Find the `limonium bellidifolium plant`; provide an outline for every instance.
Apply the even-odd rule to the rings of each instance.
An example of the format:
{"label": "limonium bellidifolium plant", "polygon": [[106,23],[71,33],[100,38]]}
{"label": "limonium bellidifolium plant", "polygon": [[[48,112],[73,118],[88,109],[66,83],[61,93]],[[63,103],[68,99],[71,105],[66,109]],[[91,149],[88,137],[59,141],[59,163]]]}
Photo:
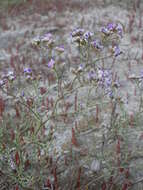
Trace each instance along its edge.
{"label": "limonium bellidifolium plant", "polygon": [[[72,61],[69,67],[68,60],[64,58],[68,51],[65,44],[59,44],[55,37],[50,33],[35,37],[31,42],[31,46],[37,53],[39,57],[43,57],[47,60],[44,66],[44,70],[47,74],[47,79],[43,78],[42,72],[36,71],[26,64],[18,70],[6,70],[1,77],[0,84],[2,95],[0,98],[0,173],[5,175],[7,183],[1,189],[12,189],[13,187],[17,190],[84,190],[92,189],[111,190],[116,189],[126,190],[132,187],[133,183],[129,165],[130,158],[132,154],[132,150],[130,149],[127,134],[129,128],[136,124],[136,119],[128,114],[124,106],[124,99],[119,92],[121,87],[120,76],[113,70],[116,58],[117,59],[125,54],[120,46],[124,33],[124,26],[120,23],[109,23],[96,33],[80,28],[74,29],[69,35],[73,53],[77,52],[76,57],[78,59]],[[142,74],[138,77],[129,77],[136,81],[140,94],[140,100],[139,111],[136,117],[139,117],[142,111]],[[8,97],[8,104],[3,97]]]}

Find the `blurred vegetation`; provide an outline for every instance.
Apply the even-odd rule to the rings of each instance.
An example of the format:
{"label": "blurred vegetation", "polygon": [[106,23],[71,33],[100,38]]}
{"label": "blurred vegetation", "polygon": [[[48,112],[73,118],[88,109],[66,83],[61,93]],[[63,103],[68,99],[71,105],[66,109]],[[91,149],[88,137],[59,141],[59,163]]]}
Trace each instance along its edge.
{"label": "blurred vegetation", "polygon": [[26,2],[28,0],[0,0],[0,6],[2,6],[6,7],[12,5],[14,5]]}

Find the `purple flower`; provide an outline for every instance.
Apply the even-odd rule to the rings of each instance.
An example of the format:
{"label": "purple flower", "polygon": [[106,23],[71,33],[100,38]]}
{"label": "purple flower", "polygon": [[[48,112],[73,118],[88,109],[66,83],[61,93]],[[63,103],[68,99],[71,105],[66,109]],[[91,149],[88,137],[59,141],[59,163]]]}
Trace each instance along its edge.
{"label": "purple flower", "polygon": [[92,47],[98,49],[98,50],[102,50],[103,48],[103,47],[99,41],[95,40],[92,42],[91,43]]}
{"label": "purple flower", "polygon": [[33,73],[32,72],[32,69],[30,68],[24,68],[24,73],[29,74]]}
{"label": "purple flower", "polygon": [[100,86],[101,85],[103,88],[104,86],[106,90],[107,89],[111,87],[112,83],[112,73],[108,70],[104,70],[99,68],[98,71],[98,75],[97,75],[99,82],[98,80]]}
{"label": "purple flower", "polygon": [[49,48],[53,48],[53,46],[55,42],[53,38],[52,39],[52,34],[50,33],[49,33],[45,34],[45,35],[41,37],[41,42],[43,42],[43,46],[44,45]]}
{"label": "purple flower", "polygon": [[55,63],[54,59],[51,59],[48,63],[48,68],[53,68]]}
{"label": "purple flower", "polygon": [[101,80],[103,79],[104,75],[104,71],[102,69],[98,69],[98,79]]}
{"label": "purple flower", "polygon": [[98,85],[104,90],[105,94],[109,96],[111,98],[113,98],[114,94],[113,95],[114,91],[113,93],[113,87],[119,88],[117,87],[119,87],[118,83],[120,82],[116,81],[113,81],[113,77],[111,76],[113,76],[111,70],[107,70],[106,68],[106,70],[101,68],[98,68],[97,73]]}
{"label": "purple flower", "polygon": [[88,76],[89,80],[93,80],[96,79],[96,73],[94,71],[90,71],[88,74]]}
{"label": "purple flower", "polygon": [[106,35],[112,34],[112,32],[116,32],[121,38],[123,33],[123,28],[121,24],[109,23],[109,25],[108,23],[106,27],[102,27],[101,30],[101,32],[105,34]]}
{"label": "purple flower", "polygon": [[31,80],[32,78],[32,76],[30,75],[26,75],[26,80]]}
{"label": "purple flower", "polygon": [[45,35],[41,37],[41,41],[43,42],[47,42],[52,39],[52,34],[50,33],[49,33],[45,34]]}
{"label": "purple flower", "polygon": [[109,76],[108,78],[105,78],[105,86],[107,87],[111,86],[112,82],[112,80]]}
{"label": "purple flower", "polygon": [[116,57],[122,53],[122,52],[119,48],[118,46],[114,46],[113,50],[114,52],[115,57]]}
{"label": "purple flower", "polygon": [[116,28],[117,32],[121,38],[123,35],[123,26],[122,28],[121,24],[117,24]]}
{"label": "purple flower", "polygon": [[107,25],[107,29],[110,31],[112,31],[116,28],[116,24],[112,23],[110,23]]}
{"label": "purple flower", "polygon": [[24,91],[22,91],[21,95],[23,98],[25,94]]}
{"label": "purple flower", "polygon": [[93,33],[89,31],[85,32],[83,36],[84,36],[84,38],[88,40],[90,38],[93,36]]}
{"label": "purple flower", "polygon": [[107,35],[111,34],[110,33],[110,32],[106,27],[102,27],[101,30],[101,32]]}
{"label": "purple flower", "polygon": [[108,95],[111,99],[114,97],[113,92],[112,90],[109,90]]}
{"label": "purple flower", "polygon": [[119,28],[117,31],[120,37],[122,38],[123,37],[123,33],[122,29]]}

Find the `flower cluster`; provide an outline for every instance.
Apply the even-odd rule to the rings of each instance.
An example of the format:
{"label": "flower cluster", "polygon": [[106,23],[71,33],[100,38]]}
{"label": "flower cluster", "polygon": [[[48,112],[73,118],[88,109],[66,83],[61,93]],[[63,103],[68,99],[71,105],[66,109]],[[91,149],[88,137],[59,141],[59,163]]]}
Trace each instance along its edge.
{"label": "flower cluster", "polygon": [[99,68],[97,72],[98,85],[102,87],[103,89],[104,87],[105,93],[109,95],[109,97],[113,97],[113,93],[112,86],[113,82],[112,81],[112,74],[110,70],[106,70]]}
{"label": "flower cluster", "polygon": [[95,50],[103,50],[103,46],[99,40],[95,40],[91,42],[91,47]]}
{"label": "flower cluster", "polygon": [[9,70],[11,71],[9,71],[5,74],[2,75],[2,79],[0,81],[0,86],[1,86],[5,85],[8,81],[11,82],[15,80],[16,78],[16,77],[13,71]]}
{"label": "flower cluster", "polygon": [[7,75],[5,77],[10,81],[12,81],[16,78],[13,71],[8,71]]}
{"label": "flower cluster", "polygon": [[[33,39],[32,44],[37,47],[39,47],[44,50],[46,50],[46,55],[48,50],[50,51],[48,52],[50,56],[49,57],[50,60],[49,60],[47,65],[49,69],[50,69],[54,68],[55,64],[55,58],[57,54],[59,56],[64,53],[65,50],[63,45],[57,45],[56,46],[55,41],[51,33],[48,33],[42,36],[37,37]],[[31,70],[25,70],[28,79],[31,78]]]}
{"label": "flower cluster", "polygon": [[121,38],[123,35],[123,26],[119,23],[117,24],[113,23],[109,23],[109,25],[108,23],[106,27],[103,27],[102,26],[101,31],[104,35],[108,36],[114,33],[117,33]]}
{"label": "flower cluster", "polygon": [[26,80],[28,80],[32,79],[32,69],[30,68],[24,68],[24,70],[23,71],[26,78]]}
{"label": "flower cluster", "polygon": [[32,45],[35,46],[39,46],[40,47],[45,46],[49,48],[52,48],[54,44],[54,42],[55,42],[51,33],[48,33],[42,36],[35,37],[32,41]]}
{"label": "flower cluster", "polygon": [[85,30],[80,28],[78,29],[74,29],[72,33],[71,34],[71,35],[73,42],[76,42],[81,45],[86,45],[89,41],[93,35],[93,33],[89,31],[85,31]]}
{"label": "flower cluster", "polygon": [[31,75],[32,71],[32,69],[30,68],[24,68],[24,72],[27,76],[27,74]]}
{"label": "flower cluster", "polygon": [[[102,27],[101,32],[101,34],[104,34],[105,38],[101,39],[95,39],[93,38],[94,34],[92,32],[88,31],[86,31],[83,29],[82,28],[74,29],[72,33],[71,32],[72,41],[77,43],[77,44],[81,46],[86,46],[87,44],[89,48],[89,45],[92,49],[91,50],[98,52],[102,51],[104,48],[105,43],[106,45],[106,40],[111,42],[111,43],[115,45],[111,48],[113,55],[116,57],[122,53],[122,52],[119,48],[118,43],[116,40],[115,42],[116,36],[118,37],[117,40],[120,38],[118,36],[122,37],[123,33],[123,28],[121,24],[109,23],[106,27]],[[116,34],[115,38],[114,39],[114,43],[112,43],[112,39],[106,39],[112,34]]]}
{"label": "flower cluster", "polygon": [[88,39],[87,40],[91,39],[91,37],[95,34],[91,33],[93,32],[87,31],[83,34],[84,39]]}
{"label": "flower cluster", "polygon": [[120,49],[118,45],[117,45],[113,47],[112,50],[113,53],[115,57],[116,57],[123,53]]}
{"label": "flower cluster", "polygon": [[83,35],[85,31],[84,29],[78,28],[79,29],[74,29],[71,34],[72,37],[83,36]]}
{"label": "flower cluster", "polygon": [[47,46],[45,47],[52,48],[55,42],[51,33],[47,33],[49,34],[45,34],[45,35],[41,37],[41,42],[45,45]]}

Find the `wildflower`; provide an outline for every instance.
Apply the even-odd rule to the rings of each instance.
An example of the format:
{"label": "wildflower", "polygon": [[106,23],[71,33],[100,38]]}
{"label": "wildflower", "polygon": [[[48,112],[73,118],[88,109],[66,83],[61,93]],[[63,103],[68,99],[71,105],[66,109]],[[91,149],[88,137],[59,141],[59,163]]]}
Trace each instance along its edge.
{"label": "wildflower", "polygon": [[114,46],[113,48],[113,52],[116,58],[118,55],[119,55],[123,53],[119,48],[118,46]]}
{"label": "wildflower", "polygon": [[7,76],[6,74],[7,77],[15,75],[14,74],[14,72],[12,71],[8,71]]}
{"label": "wildflower", "polygon": [[88,41],[86,41],[88,40],[82,37],[78,36],[74,38],[73,41],[73,42],[77,42],[78,44],[79,46],[79,44],[83,46],[84,45],[86,45]]}
{"label": "wildflower", "polygon": [[99,50],[102,50],[103,48],[103,47],[99,41],[95,40],[92,42],[91,43],[92,48]]}
{"label": "wildflower", "polygon": [[116,29],[117,32],[120,37],[123,37],[123,28],[121,24],[117,24]]}
{"label": "wildflower", "polygon": [[98,69],[97,73],[98,71],[98,79],[101,80],[103,79],[104,75],[104,71],[102,69]]}
{"label": "wildflower", "polygon": [[27,81],[31,80],[32,78],[32,69],[30,68],[24,68],[24,73]]}
{"label": "wildflower", "polygon": [[51,58],[51,59],[48,64],[48,68],[53,68],[55,63],[54,59]]}
{"label": "wildflower", "polygon": [[113,96],[113,91],[111,89],[108,93],[108,95],[111,99],[115,96]]}
{"label": "wildflower", "polygon": [[11,81],[13,81],[16,77],[12,75],[11,76],[10,75],[8,79]]}
{"label": "wildflower", "polygon": [[110,31],[112,31],[116,29],[116,24],[112,23],[110,23],[107,25],[107,29]]}
{"label": "wildflower", "polygon": [[93,33],[89,31],[85,32],[83,36],[86,40],[90,39],[93,35]]}
{"label": "wildflower", "polygon": [[105,78],[105,86],[107,87],[111,86],[112,82],[111,78],[110,77],[106,77],[108,78]]}
{"label": "wildflower", "polygon": [[24,97],[25,95],[24,91],[22,91],[21,96]]}
{"label": "wildflower", "polygon": [[72,33],[71,34],[73,41],[73,42],[77,42],[78,44],[83,45],[83,46],[87,44],[89,39],[91,39],[91,38],[93,35],[93,33],[89,31],[84,32],[86,31],[83,29],[79,29],[81,28],[77,29],[74,29]]}
{"label": "wildflower", "polygon": [[32,69],[30,68],[24,68],[24,73],[27,74],[31,74],[32,73]]}
{"label": "wildflower", "polygon": [[71,34],[72,37],[82,36],[84,33],[84,29],[79,29],[81,28],[77,29],[74,29],[72,33]]}
{"label": "wildflower", "polygon": [[113,85],[112,77],[112,73],[108,70],[104,70],[99,68],[97,72],[98,84],[100,86],[104,89],[106,95],[107,95],[111,98],[113,98],[112,83]]}
{"label": "wildflower", "polygon": [[41,37],[41,42],[47,46],[48,48],[52,48],[54,44],[54,40],[51,33],[49,33],[45,34],[45,35]]}
{"label": "wildflower", "polygon": [[47,42],[46,46],[49,48],[52,48],[54,44],[54,40],[52,39],[51,39]]}
{"label": "wildflower", "polygon": [[108,86],[110,87],[105,88],[105,93],[108,97],[112,99],[114,96],[112,88],[112,86]]}
{"label": "wildflower", "polygon": [[90,80],[95,80],[96,78],[96,73],[94,71],[90,71],[88,74],[89,81]]}
{"label": "wildflower", "polygon": [[111,23],[109,23],[109,25],[108,23],[106,27],[102,27],[101,30],[101,32],[108,36],[109,35],[113,33],[117,33],[121,38],[123,33],[123,28],[121,24],[117,23],[119,24]]}
{"label": "wildflower", "polygon": [[105,34],[105,35],[109,35],[110,33],[110,32],[106,27],[102,27],[101,30],[101,32]]}
{"label": "wildflower", "polygon": [[26,75],[26,79],[27,81],[32,80],[32,76],[30,75]]}
{"label": "wildflower", "polygon": [[6,78],[10,81],[12,81],[16,78],[13,71],[8,71],[8,73],[2,77],[5,78]]}

